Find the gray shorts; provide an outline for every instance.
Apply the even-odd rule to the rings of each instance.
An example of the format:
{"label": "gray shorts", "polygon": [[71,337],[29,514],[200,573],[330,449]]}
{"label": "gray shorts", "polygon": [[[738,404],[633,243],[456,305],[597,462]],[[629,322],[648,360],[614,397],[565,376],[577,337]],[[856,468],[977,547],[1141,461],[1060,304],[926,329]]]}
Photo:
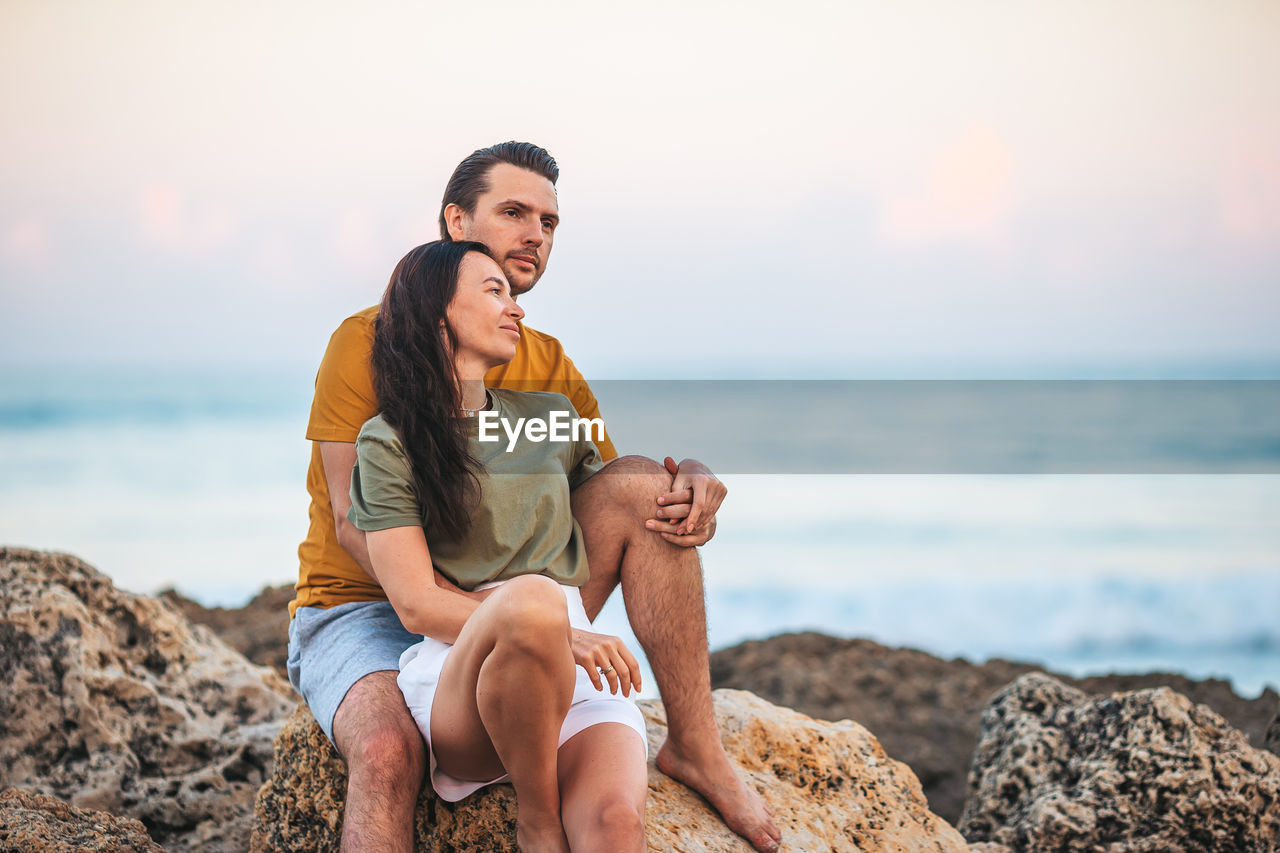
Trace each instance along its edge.
{"label": "gray shorts", "polygon": [[299,607],[289,625],[289,649],[287,666],[290,682],[308,704],[313,715],[332,743],[334,717],[339,706],[352,686],[367,674],[380,671],[398,672],[400,655],[408,648],[422,641],[422,637],[406,631],[390,603],[385,601],[346,603],[329,608]]}

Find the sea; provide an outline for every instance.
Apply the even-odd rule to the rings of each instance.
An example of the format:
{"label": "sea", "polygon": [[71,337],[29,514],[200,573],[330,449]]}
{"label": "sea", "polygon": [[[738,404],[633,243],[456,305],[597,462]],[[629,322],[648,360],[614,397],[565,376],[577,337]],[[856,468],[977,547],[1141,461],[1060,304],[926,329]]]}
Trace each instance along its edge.
{"label": "sea", "polygon": [[[790,631],[818,631],[979,662],[994,657],[1033,662],[1072,675],[1162,671],[1228,679],[1244,697],[1280,687],[1280,382],[1269,380],[835,381],[771,379],[670,382],[609,380],[591,383],[620,452],[702,459],[729,485],[715,539],[702,550],[711,648]],[[241,606],[263,587],[297,579],[296,547],[306,532],[307,419],[314,375],[308,370],[174,367],[6,368],[0,376],[0,544],[70,552],[93,564],[126,590],[150,594],[169,586],[208,606]],[[596,625],[637,646],[616,593]],[[657,695],[648,669],[643,695]]]}

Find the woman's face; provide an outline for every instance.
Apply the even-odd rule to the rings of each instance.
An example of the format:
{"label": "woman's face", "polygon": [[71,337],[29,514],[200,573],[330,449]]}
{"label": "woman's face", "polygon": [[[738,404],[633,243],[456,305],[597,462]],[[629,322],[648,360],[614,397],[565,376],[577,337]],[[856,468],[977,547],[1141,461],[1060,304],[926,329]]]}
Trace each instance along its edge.
{"label": "woman's face", "polygon": [[474,363],[484,369],[509,362],[514,357],[520,334],[518,322],[525,314],[512,298],[507,280],[496,262],[476,252],[468,252],[461,262],[456,291],[446,310],[446,315],[457,339],[456,361],[461,369]]}

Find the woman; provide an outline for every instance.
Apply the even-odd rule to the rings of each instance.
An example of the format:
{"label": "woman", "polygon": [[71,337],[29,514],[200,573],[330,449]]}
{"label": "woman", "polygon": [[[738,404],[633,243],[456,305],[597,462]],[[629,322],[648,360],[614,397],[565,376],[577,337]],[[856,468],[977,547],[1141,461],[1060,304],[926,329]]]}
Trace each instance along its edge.
{"label": "woman", "polygon": [[[417,247],[400,261],[384,296],[375,333],[372,361],[381,411],[359,433],[349,519],[365,533],[373,570],[406,629],[426,638],[401,656],[399,684],[428,746],[431,782],[442,798],[455,801],[492,782],[511,780],[518,801],[517,839],[522,851],[643,850],[647,779],[644,722],[629,694],[640,687],[639,664],[618,638],[591,633],[578,593],[588,574],[582,535],[570,511],[569,492],[601,468],[601,460],[589,440],[506,443],[478,441],[477,414],[488,411],[510,423],[574,409],[562,395],[484,389],[484,372],[514,358],[522,314],[498,265],[480,243],[439,242]],[[451,583],[438,582],[432,565]]]}

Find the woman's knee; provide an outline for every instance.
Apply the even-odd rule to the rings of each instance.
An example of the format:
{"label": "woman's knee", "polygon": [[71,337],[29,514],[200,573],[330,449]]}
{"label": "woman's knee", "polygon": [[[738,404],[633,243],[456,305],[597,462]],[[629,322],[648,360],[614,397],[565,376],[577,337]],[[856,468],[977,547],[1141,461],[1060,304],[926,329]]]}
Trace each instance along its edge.
{"label": "woman's knee", "polygon": [[543,576],[530,575],[515,578],[504,584],[495,597],[497,625],[500,639],[517,645],[529,652],[548,653],[557,649],[560,644],[568,645],[569,623],[567,606],[563,591],[556,582]]}
{"label": "woman's knee", "polygon": [[597,825],[596,829],[602,836],[620,839],[635,836],[643,837],[645,831],[644,810],[643,804],[638,804],[633,798],[621,794],[607,797],[597,805],[594,814]]}

